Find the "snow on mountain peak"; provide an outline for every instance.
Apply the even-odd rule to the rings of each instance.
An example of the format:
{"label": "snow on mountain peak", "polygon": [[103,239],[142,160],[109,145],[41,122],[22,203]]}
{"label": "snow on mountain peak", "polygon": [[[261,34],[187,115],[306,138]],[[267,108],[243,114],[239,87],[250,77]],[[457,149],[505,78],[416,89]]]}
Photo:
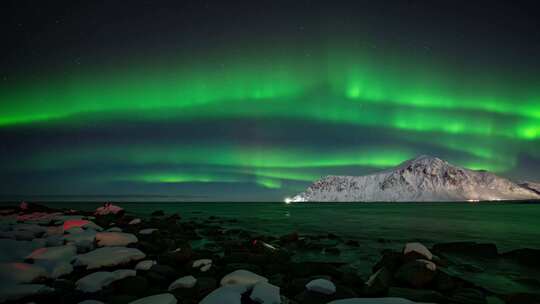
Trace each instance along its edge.
{"label": "snow on mountain peak", "polygon": [[462,201],[495,200],[515,200],[540,199],[540,195],[528,189],[522,187],[506,179],[485,171],[475,171],[455,166],[439,158],[426,155],[422,155],[404,162],[396,167],[386,171],[364,176],[327,176],[315,182],[303,192],[289,199],[293,202],[304,201]]}

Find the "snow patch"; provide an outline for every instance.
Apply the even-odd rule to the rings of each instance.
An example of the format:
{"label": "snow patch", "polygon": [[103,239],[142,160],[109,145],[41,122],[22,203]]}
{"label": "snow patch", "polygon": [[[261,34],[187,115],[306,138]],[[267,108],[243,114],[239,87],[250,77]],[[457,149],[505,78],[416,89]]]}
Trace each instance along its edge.
{"label": "snow patch", "polygon": [[410,243],[406,243],[405,248],[404,246],[403,254],[405,255],[409,253],[414,252],[419,254],[423,256],[428,260],[432,260],[433,256],[431,252],[422,244],[417,242],[414,242]]}
{"label": "snow patch", "polygon": [[336,287],[333,282],[330,281],[325,279],[316,279],[307,283],[305,287],[310,291],[312,291],[328,295],[334,294],[336,291]]}
{"label": "snow patch", "polygon": [[252,272],[246,270],[237,270],[230,273],[223,277],[220,283],[221,286],[232,285],[237,285],[244,286],[246,290],[250,289],[256,284],[260,282],[268,282],[268,279]]}
{"label": "snow patch", "polygon": [[168,288],[168,291],[171,291],[175,289],[182,288],[192,288],[196,285],[197,281],[196,277],[190,276],[185,276],[176,280],[172,283],[170,285]]}

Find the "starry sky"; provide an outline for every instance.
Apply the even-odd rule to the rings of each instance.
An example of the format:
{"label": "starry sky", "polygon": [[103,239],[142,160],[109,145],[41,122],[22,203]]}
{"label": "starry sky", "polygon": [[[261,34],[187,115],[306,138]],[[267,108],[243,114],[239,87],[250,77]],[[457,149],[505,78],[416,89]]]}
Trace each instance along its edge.
{"label": "starry sky", "polygon": [[516,180],[540,180],[540,11],[534,1],[231,1],[99,1],[40,2],[24,1],[2,1],[2,55],[0,59],[0,197],[67,195],[131,195],[172,196],[184,200],[223,201],[278,201],[307,187],[312,181],[329,174],[363,175],[388,168],[421,154],[434,155],[467,168],[488,170]]}

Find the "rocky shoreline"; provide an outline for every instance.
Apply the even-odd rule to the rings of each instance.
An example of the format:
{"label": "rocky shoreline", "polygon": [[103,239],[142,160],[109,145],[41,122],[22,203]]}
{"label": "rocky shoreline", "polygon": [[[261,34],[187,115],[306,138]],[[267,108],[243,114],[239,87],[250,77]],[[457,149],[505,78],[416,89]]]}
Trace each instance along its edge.
{"label": "rocky shoreline", "polygon": [[[342,262],[295,261],[295,253],[310,252],[339,256],[342,250],[328,244],[328,239],[350,248],[362,246],[358,241],[343,239],[335,234],[317,235],[304,235],[293,232],[282,236],[264,235],[241,229],[226,229],[223,224],[237,220],[214,217],[184,220],[180,214],[166,214],[159,210],[146,217],[137,217],[115,205],[107,204],[93,212],[53,209],[39,205],[23,203],[19,206],[0,209],[0,303],[7,303],[168,303],[235,304],[243,303],[276,304],[281,303],[316,304],[321,303],[344,304],[381,303],[490,303],[540,303],[540,293],[530,292],[540,289],[540,264],[540,250],[525,248],[499,254],[496,245],[468,242],[436,244],[430,248],[416,242],[404,244],[401,251],[385,250],[371,270],[371,277],[362,277],[354,267]],[[488,270],[497,268],[504,276],[494,275]],[[194,248],[193,243],[203,244]]]}

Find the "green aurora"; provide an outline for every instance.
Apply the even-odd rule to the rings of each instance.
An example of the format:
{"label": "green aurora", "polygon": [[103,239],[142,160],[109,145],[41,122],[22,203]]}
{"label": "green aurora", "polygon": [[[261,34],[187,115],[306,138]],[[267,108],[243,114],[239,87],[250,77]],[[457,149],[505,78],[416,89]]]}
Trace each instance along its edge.
{"label": "green aurora", "polygon": [[[172,184],[193,183],[248,183],[284,192],[300,189],[322,175],[335,173],[359,174],[393,166],[418,154],[431,153],[420,145],[435,147],[449,161],[475,169],[484,169],[501,173],[510,173],[516,168],[519,156],[538,157],[540,130],[540,79],[490,71],[458,72],[440,60],[416,58],[405,60],[397,54],[379,54],[345,48],[337,50],[328,50],[307,58],[299,54],[284,56],[269,54],[201,61],[164,60],[160,62],[132,64],[123,68],[96,68],[59,75],[51,75],[38,81],[20,80],[0,88],[0,130],[5,133],[18,130],[51,129],[60,126],[80,131],[90,126],[113,124],[128,120],[146,124],[184,122],[207,124],[214,120],[227,121],[232,125],[243,120],[280,121],[285,127],[289,121],[301,121],[324,128],[328,126],[339,126],[345,131],[382,130],[393,135],[375,142],[352,142],[347,146],[320,147],[312,133],[310,145],[274,142],[259,146],[245,141],[233,143],[217,138],[202,142],[198,139],[181,143],[155,143],[150,140],[137,143],[85,143],[39,148],[2,167],[10,172],[54,171],[59,168],[81,168],[100,160],[136,169],[84,177],[81,181],[156,183]],[[392,144],[396,138],[407,141],[408,145]],[[243,138],[248,130],[238,129],[236,135]],[[177,130],[182,134],[191,130]],[[359,134],[350,134],[352,140]]]}

